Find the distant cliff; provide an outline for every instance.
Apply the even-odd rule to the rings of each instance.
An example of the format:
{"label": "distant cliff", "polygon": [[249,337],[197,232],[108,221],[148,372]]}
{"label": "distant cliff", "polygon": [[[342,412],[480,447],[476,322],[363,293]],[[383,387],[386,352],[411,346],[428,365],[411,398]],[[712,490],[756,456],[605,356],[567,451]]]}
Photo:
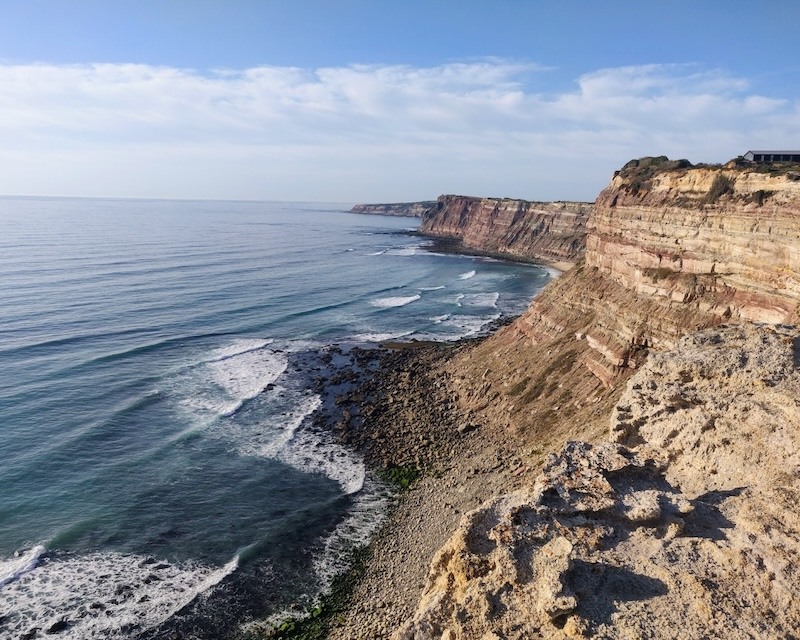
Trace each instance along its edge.
{"label": "distant cliff", "polygon": [[437,204],[435,201],[418,201],[420,202],[398,203],[356,204],[349,212],[355,213],[384,215],[389,216],[412,217],[421,217],[430,208]]}
{"label": "distant cliff", "polygon": [[424,215],[419,231],[424,235],[460,240],[464,248],[513,257],[534,260],[575,262],[583,255],[585,248],[586,223],[592,208],[592,203],[570,202],[537,202],[509,199],[479,198],[444,194]]}

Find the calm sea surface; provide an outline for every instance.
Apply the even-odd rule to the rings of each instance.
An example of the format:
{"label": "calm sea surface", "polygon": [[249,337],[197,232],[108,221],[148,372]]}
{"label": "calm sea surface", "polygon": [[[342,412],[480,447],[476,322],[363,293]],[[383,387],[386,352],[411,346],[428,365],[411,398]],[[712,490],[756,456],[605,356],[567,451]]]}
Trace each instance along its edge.
{"label": "calm sea surface", "polygon": [[476,333],[501,314],[519,313],[550,277],[542,268],[424,251],[424,239],[405,234],[417,220],[348,214],[340,204],[0,198],[0,638],[17,638],[38,628],[33,638],[150,638],[179,617],[203,618],[208,637],[228,634],[239,625],[309,602],[341,567],[346,550],[367,540],[387,508],[387,490],[367,473],[361,460],[310,424],[320,402],[308,373],[293,363],[336,342],[372,342],[389,337],[455,339]]}

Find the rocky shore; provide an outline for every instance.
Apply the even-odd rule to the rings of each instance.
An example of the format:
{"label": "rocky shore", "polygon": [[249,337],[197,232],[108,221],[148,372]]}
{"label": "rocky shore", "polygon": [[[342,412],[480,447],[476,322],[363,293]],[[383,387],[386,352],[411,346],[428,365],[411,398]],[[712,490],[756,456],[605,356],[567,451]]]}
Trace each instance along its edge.
{"label": "rocky shore", "polygon": [[[388,638],[411,618],[425,585],[432,558],[457,527],[463,515],[477,508],[485,501],[525,486],[543,463],[552,443],[534,437],[512,436],[459,405],[451,364],[457,358],[468,357],[488,339],[480,338],[448,343],[390,343],[379,349],[349,351],[352,365],[332,377],[330,409],[322,419],[328,420],[341,442],[361,452],[372,468],[412,470],[420,474],[408,490],[401,492],[386,524],[369,545],[369,561],[349,595],[347,607],[338,612],[326,637],[337,640],[351,640]],[[595,408],[609,412],[617,391],[611,391]],[[346,388],[335,386],[344,379],[351,383]],[[562,379],[560,372],[554,372],[552,382]],[[552,424],[560,422],[560,416],[554,414]],[[507,325],[514,319],[508,318],[499,325]]]}

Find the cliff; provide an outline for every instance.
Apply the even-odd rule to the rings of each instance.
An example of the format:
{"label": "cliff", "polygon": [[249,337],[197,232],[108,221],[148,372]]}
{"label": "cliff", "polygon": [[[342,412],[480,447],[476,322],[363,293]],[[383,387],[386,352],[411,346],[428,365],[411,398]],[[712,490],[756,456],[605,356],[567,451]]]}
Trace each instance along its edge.
{"label": "cliff", "polygon": [[421,202],[397,203],[359,204],[352,207],[350,213],[356,213],[408,217],[421,217],[427,210],[436,205],[436,201],[419,201]]}
{"label": "cliff", "polygon": [[508,199],[480,198],[452,195],[443,195],[424,215],[419,230],[422,235],[459,240],[464,248],[521,259],[551,262],[573,262],[582,257],[585,247],[586,223],[592,207],[591,203],[569,202],[536,202]]}
{"label": "cliff", "polygon": [[[585,262],[548,286],[520,319],[479,348],[477,362],[490,364],[479,369],[463,361],[456,364],[465,380],[481,379],[480,385],[467,382],[460,390],[463,403],[479,411],[486,392],[506,401],[493,403],[488,418],[530,425],[535,422],[522,401],[542,395],[541,380],[529,362],[548,362],[560,351],[582,366],[572,368],[577,386],[586,386],[586,371],[610,388],[641,364],[649,349],[671,349],[680,337],[691,331],[746,320],[775,324],[797,322],[800,302],[800,173],[788,168],[770,171],[756,166],[691,167],[687,162],[648,158],[628,163],[601,193],[587,222]],[[516,390],[516,398],[509,398],[509,385]],[[553,393],[554,404],[563,405]],[[503,366],[491,366],[498,359]]]}
{"label": "cliff", "polygon": [[[436,638],[683,637],[790,637],[800,629],[800,611],[791,598],[792,571],[800,557],[796,502],[800,488],[800,419],[799,332],[784,326],[798,321],[800,294],[800,169],[737,164],[697,166],[664,158],[645,158],[626,164],[599,195],[587,223],[585,260],[543,289],[524,315],[479,345],[449,360],[442,368],[462,411],[478,426],[487,448],[502,442],[519,452],[522,469],[539,469],[541,451],[560,451],[519,489],[492,500],[465,516],[457,530],[436,554],[415,613],[394,637],[401,640]],[[509,490],[518,478],[506,477]]]}

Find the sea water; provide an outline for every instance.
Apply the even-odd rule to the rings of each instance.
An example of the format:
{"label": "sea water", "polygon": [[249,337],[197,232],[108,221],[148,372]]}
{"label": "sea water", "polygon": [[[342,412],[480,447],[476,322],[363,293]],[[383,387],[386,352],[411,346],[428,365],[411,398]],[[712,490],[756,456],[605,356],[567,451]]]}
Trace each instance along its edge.
{"label": "sea water", "polygon": [[321,403],[308,371],[296,364],[334,343],[370,343],[391,338],[452,340],[478,333],[500,315],[520,313],[550,276],[540,267],[425,251],[425,239],[409,234],[417,220],[346,213],[347,206],[296,203],[0,198],[0,637],[129,638],[156,637],[180,617],[198,638],[231,636],[246,622],[306,606],[343,567],[349,549],[366,541],[386,512],[387,490],[367,471],[361,459],[311,423]]}

